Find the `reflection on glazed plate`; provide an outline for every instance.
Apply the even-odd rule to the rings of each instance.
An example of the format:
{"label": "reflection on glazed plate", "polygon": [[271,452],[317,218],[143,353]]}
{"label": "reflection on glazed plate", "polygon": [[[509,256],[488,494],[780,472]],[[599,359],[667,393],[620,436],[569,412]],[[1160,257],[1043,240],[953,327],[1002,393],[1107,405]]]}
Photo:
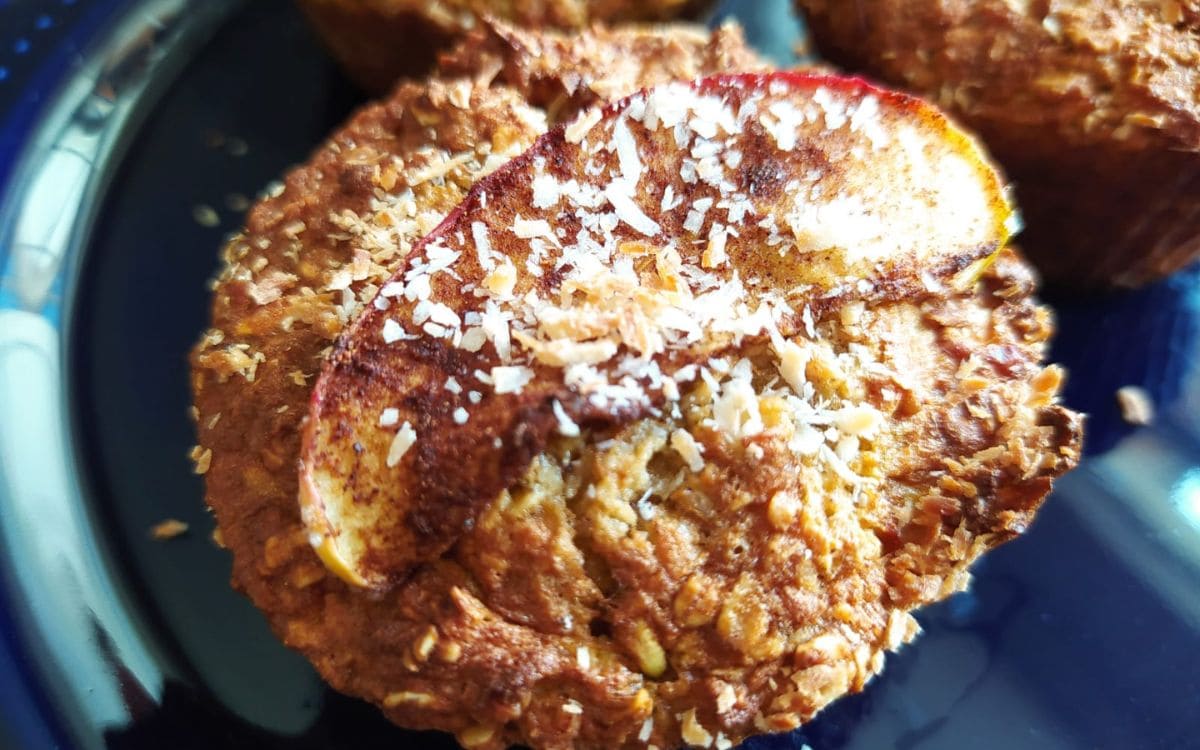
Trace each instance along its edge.
{"label": "reflection on glazed plate", "polygon": [[[228,558],[212,544],[199,479],[190,474],[185,353],[208,316],[206,288],[223,234],[237,229],[249,198],[312,148],[360,100],[324,58],[287,0],[154,0],[119,2],[0,0],[0,478],[0,696],[0,747],[211,748],[454,747],[444,736],[399,731],[368,706],[328,691],[302,659],[281,646],[249,603],[228,587]],[[751,748],[1198,748],[1200,621],[1200,268],[1145,290],[1086,300],[1048,289],[1062,325],[1053,358],[1070,367],[1067,403],[1090,414],[1086,463],[1062,482],[1028,535],[982,562],[973,589],[919,615],[927,633],[862,694],[838,701],[802,731],[748,742]],[[751,40],[779,59],[790,54],[797,30],[783,0],[732,0],[721,7],[745,21]],[[1113,394],[1125,385],[1140,385],[1153,397],[1158,417],[1150,427],[1123,423]],[[191,531],[171,541],[153,541],[147,530],[168,517],[187,521]]]}

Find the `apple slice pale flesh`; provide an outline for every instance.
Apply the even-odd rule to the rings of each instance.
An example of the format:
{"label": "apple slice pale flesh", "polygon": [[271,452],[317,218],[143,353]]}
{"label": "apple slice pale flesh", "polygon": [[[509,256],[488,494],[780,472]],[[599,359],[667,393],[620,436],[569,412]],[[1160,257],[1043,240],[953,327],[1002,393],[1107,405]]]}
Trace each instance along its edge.
{"label": "apple slice pale flesh", "polygon": [[716,77],[658,87],[591,111],[542,137],[531,149],[473,187],[467,199],[427,238],[335,345],[314,390],[302,445],[299,504],[313,544],[328,568],[352,585],[381,590],[402,581],[420,564],[444,554],[500,493],[518,480],[555,435],[613,428],[652,413],[679,393],[694,365],[757,340],[781,340],[811,325],[811,317],[854,298],[867,304],[946,288],[970,279],[1007,241],[1018,222],[1002,179],[975,141],[926,102],[851,78],[791,73]]}

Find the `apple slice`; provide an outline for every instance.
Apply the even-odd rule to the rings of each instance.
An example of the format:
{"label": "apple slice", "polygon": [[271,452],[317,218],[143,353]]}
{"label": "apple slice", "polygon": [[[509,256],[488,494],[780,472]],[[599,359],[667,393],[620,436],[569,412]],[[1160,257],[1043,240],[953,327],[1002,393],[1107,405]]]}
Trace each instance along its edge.
{"label": "apple slice", "polygon": [[413,253],[364,314],[340,338],[315,387],[302,445],[299,503],[315,547],[330,569],[355,586],[383,588],[403,580],[415,566],[443,555],[502,491],[515,484],[552,437],[611,427],[641,417],[688,387],[691,365],[759,339],[787,336],[811,326],[811,316],[851,298],[870,302],[938,292],[957,275],[983,263],[1005,244],[1017,220],[1001,179],[976,143],[927,103],[850,78],[780,73],[718,77],[654,88],[586,114],[541,138],[530,150],[475,186],[468,197]]}

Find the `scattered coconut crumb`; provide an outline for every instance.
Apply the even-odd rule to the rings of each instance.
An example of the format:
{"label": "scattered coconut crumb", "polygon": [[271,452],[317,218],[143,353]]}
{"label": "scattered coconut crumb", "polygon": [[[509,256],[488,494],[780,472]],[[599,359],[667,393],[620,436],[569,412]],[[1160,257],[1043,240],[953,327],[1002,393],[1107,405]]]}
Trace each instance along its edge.
{"label": "scattered coconut crumb", "polygon": [[151,538],[157,541],[163,541],[172,539],[184,534],[188,531],[190,525],[177,519],[167,519],[153,526],[150,530],[150,534]]}
{"label": "scattered coconut crumb", "polygon": [[382,335],[383,339],[386,344],[391,344],[397,341],[414,338],[413,336],[406,334],[402,327],[395,320],[389,319],[383,324]]}
{"label": "scattered coconut crumb", "polygon": [[721,683],[721,687],[717,695],[716,705],[718,714],[725,714],[732,710],[737,704],[737,695],[735,690],[731,684],[727,683]]}
{"label": "scattered coconut crumb", "polygon": [[714,738],[700,723],[697,718],[694,707],[680,716],[682,740],[689,745],[700,747],[708,747],[712,745]]}
{"label": "scattered coconut crumb", "polygon": [[677,451],[694,473],[702,470],[705,463],[702,456],[703,448],[690,433],[682,429],[677,429],[672,433],[670,441],[671,447]]}
{"label": "scattered coconut crumb", "polygon": [[511,297],[517,281],[517,272],[515,266],[506,258],[503,263],[495,267],[483,280],[483,286],[493,295],[500,298],[506,298]]}
{"label": "scattered coconut crumb", "polygon": [[216,210],[206,204],[196,204],[192,210],[192,216],[195,222],[201,226],[208,228],[213,228],[220,225],[220,217]]}
{"label": "scattered coconut crumb", "polygon": [[702,257],[702,266],[708,269],[715,268],[725,264],[728,259],[726,248],[728,234],[725,228],[718,224],[714,224],[708,238],[708,245]]}
{"label": "scattered coconut crumb", "polygon": [[836,413],[835,420],[838,427],[845,435],[860,436],[871,438],[882,427],[884,420],[883,416],[877,409],[865,404],[844,407]]}
{"label": "scattered coconut crumb", "polygon": [[206,473],[210,467],[213,453],[211,449],[196,445],[189,454],[194,463],[194,473],[198,475],[202,475]]}
{"label": "scattered coconut crumb", "polygon": [[569,416],[559,401],[555,400],[552,405],[552,411],[558,423],[558,433],[565,437],[577,437],[580,433],[580,428]]}
{"label": "scattered coconut crumb", "polygon": [[1123,418],[1128,424],[1143,426],[1151,424],[1155,417],[1155,405],[1149,393],[1141,387],[1129,385],[1122,387],[1116,391],[1116,398]]}
{"label": "scattered coconut crumb", "polygon": [[649,740],[652,734],[654,725],[654,720],[653,716],[649,716],[643,723],[638,735],[638,741],[645,742]]}
{"label": "scattered coconut crumb", "polygon": [[576,715],[580,715],[584,712],[581,704],[574,700],[569,700],[563,704],[562,709],[565,713]]}
{"label": "scattered coconut crumb", "polygon": [[422,168],[411,171],[407,176],[407,183],[411,188],[445,176],[455,169],[469,162],[475,157],[470,151],[453,156],[442,153],[439,158]]}
{"label": "scattered coconut crumb", "polygon": [[518,393],[534,378],[534,371],[530,368],[522,366],[498,366],[491,369],[490,378],[497,394]]}
{"label": "scattered coconut crumb", "polygon": [[416,441],[417,435],[410,423],[407,420],[401,427],[395,436],[390,446],[386,463],[388,467],[395,467]]}
{"label": "scattered coconut crumb", "polygon": [[584,112],[565,128],[564,133],[565,140],[570,143],[580,143],[594,125],[598,123],[602,116],[602,110],[598,107],[593,107]]}
{"label": "scattered coconut crumb", "polygon": [[390,407],[384,409],[380,415],[378,423],[380,427],[389,427],[398,424],[399,420],[399,409]]}
{"label": "scattered coconut crumb", "polygon": [[225,196],[225,205],[229,210],[240,213],[247,211],[252,204],[249,198],[243,194],[239,193],[230,193]]}

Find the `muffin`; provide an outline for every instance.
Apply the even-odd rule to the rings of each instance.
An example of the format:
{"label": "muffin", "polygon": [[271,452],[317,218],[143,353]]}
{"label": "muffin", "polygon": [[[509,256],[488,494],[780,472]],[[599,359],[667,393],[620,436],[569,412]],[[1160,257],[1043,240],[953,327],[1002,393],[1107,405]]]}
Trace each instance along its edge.
{"label": "muffin", "polygon": [[300,6],[327,47],[351,77],[368,91],[382,93],[401,75],[425,72],[433,61],[436,53],[476,26],[481,18],[490,17],[533,29],[552,28],[577,31],[595,23],[666,21],[692,15],[710,3],[705,0],[300,0]]}
{"label": "muffin", "polygon": [[1165,276],[1200,257],[1200,17],[1195,3],[1060,0],[1050,3],[1013,3],[1000,0],[863,0],[855,3],[800,0],[821,55],[836,63],[930,97],[979,133],[1014,182],[1027,225],[1021,244],[1050,281],[1074,287],[1137,286]]}
{"label": "muffin", "polygon": [[[602,748],[692,745],[726,747],[752,733],[788,730],[878,673],[885,655],[917,634],[911,610],[967,586],[970,561],[1027,528],[1053,480],[1078,460],[1079,417],[1054,403],[1061,371],[1041,364],[1052,327],[1025,262],[1004,246],[1015,220],[998,177],[972,140],[923,103],[851,80],[786,74],[727,77],[661,87],[608,106],[576,110],[572,96],[602,96],[582,73],[635,48],[647,57],[627,80],[650,86],[681,66],[706,74],[717,61],[750,56],[731,39],[664,32],[657,47],[645,36],[546,40],[577,68],[542,69],[525,44],[496,44],[486,70],[400,86],[388,101],[365,108],[251,213],[246,231],[229,243],[214,295],[213,323],[191,358],[200,443],[195,453],[223,541],[234,554],[234,581],[335,688],[375,703],[399,725],[452,731],[464,747]],[[531,101],[556,102],[553,119]],[[574,118],[539,140],[548,123]]]}

